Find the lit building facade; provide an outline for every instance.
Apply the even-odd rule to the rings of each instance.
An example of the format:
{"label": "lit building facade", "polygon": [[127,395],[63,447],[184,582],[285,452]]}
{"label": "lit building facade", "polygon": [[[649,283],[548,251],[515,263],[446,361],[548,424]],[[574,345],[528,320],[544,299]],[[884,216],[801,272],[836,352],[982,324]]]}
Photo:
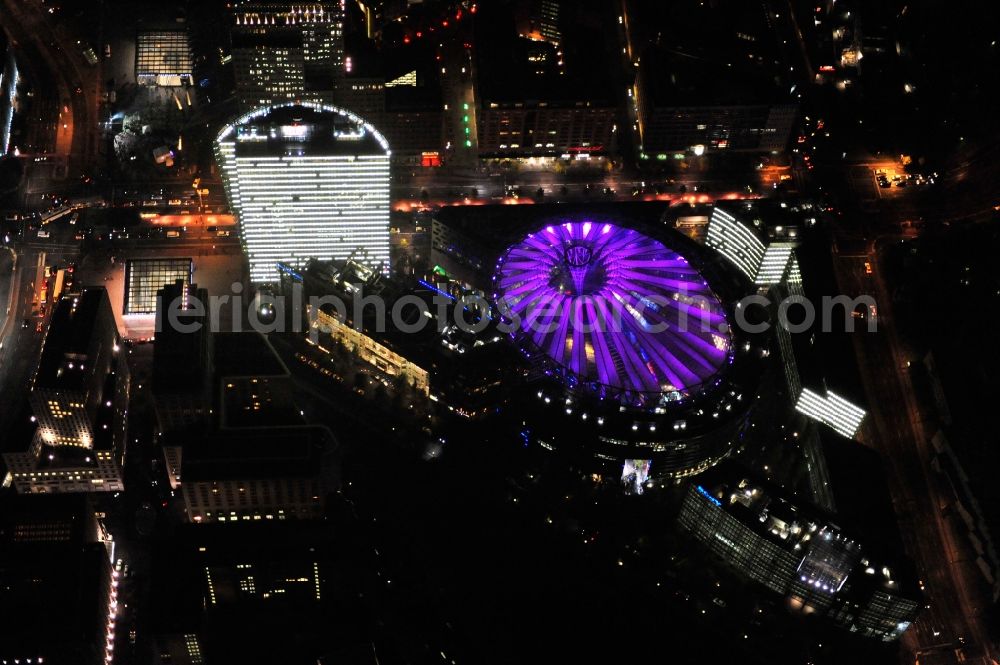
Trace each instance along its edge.
{"label": "lit building facade", "polygon": [[730,263],[751,280],[755,280],[768,250],[755,228],[740,220],[721,208],[716,207],[713,211],[708,229],[706,244],[721,253]]}
{"label": "lit building facade", "polygon": [[656,155],[697,150],[697,146],[719,151],[774,153],[783,151],[787,145],[799,111],[794,104],[777,105],[662,107],[647,105],[640,107],[643,147],[645,154]]}
{"label": "lit building facade", "polygon": [[485,102],[478,111],[477,124],[480,155],[484,157],[518,157],[604,154],[610,151],[614,135],[618,109],[613,105],[594,102],[553,103],[520,101],[508,102]]}
{"label": "lit building facade", "polygon": [[795,234],[786,239],[768,238],[765,243],[763,230],[736,217],[717,206],[713,210],[710,220],[705,244],[717,250],[759,287],[764,288],[781,284],[787,280],[800,279],[794,253],[797,244],[794,240]]}
{"label": "lit building facade", "polygon": [[121,559],[114,560],[114,545],[103,537],[104,530],[94,518],[95,507],[83,496],[5,497],[0,508],[0,571],[5,607],[4,619],[0,626],[0,663],[21,664],[72,663],[82,665],[106,665],[114,661],[116,620],[119,612],[118,591]]}
{"label": "lit building facade", "polygon": [[843,436],[849,438],[854,438],[857,434],[866,415],[865,411],[842,397],[828,390],[822,395],[808,388],[803,388],[795,405],[796,410],[813,419],[830,427]]}
{"label": "lit building facade", "polygon": [[136,79],[139,85],[148,86],[174,87],[192,84],[193,59],[188,36],[185,31],[162,31],[140,32],[137,37],[136,50]]}
{"label": "lit building facade", "polygon": [[404,85],[391,86],[387,82],[384,94],[385,102],[383,111],[378,117],[379,127],[392,145],[394,160],[398,163],[414,166],[424,164],[424,156],[439,158],[447,153],[447,146],[456,144],[453,124],[446,121],[440,90],[430,83],[426,88]]}
{"label": "lit building facade", "polygon": [[709,472],[688,487],[678,519],[679,526],[738,575],[785,597],[790,609],[803,614],[824,616],[846,629],[886,641],[898,639],[916,617],[922,600],[916,582],[905,568],[894,570],[887,565],[875,564],[865,550],[865,545],[854,539],[817,508],[795,501],[773,485],[754,476],[733,464],[725,464]]}
{"label": "lit building facade", "polygon": [[[587,10],[575,3],[564,3],[548,0],[525,0],[513,3],[480,3],[475,22],[476,52],[476,105],[471,131],[476,133],[476,148],[481,158],[580,157],[613,154],[616,150],[621,101],[610,92],[617,83],[605,54],[615,51],[614,31],[599,26],[604,14],[585,15]],[[563,35],[559,29],[560,20],[578,28]]]}
{"label": "lit building facade", "polygon": [[558,46],[562,40],[562,35],[559,23],[560,5],[559,0],[521,0],[515,11],[515,18],[519,35],[523,37],[537,41],[546,41]]}
{"label": "lit building facade", "polygon": [[628,478],[639,492],[646,477],[675,478],[699,474],[726,457],[744,434],[760,377],[760,340],[727,325],[733,295],[742,294],[743,284],[730,281],[728,267],[720,272],[681,234],[666,234],[628,218],[588,212],[551,218],[514,244],[494,262],[493,298],[499,317],[516,325],[511,339],[531,366],[532,388],[512,398],[525,427],[521,434],[525,442]]}
{"label": "lit building facade", "polygon": [[[454,124],[446,121],[446,105],[441,88],[441,63],[434,59],[432,52],[418,51],[409,58],[397,62],[381,63],[366,52],[355,53],[347,59],[351,62],[348,73],[337,93],[337,105],[349,110],[370,121],[387,139],[392,148],[394,162],[409,166],[437,166],[447,151],[449,141],[453,144]],[[424,155],[437,158],[425,164]]]}
{"label": "lit building facade", "polygon": [[66,296],[56,304],[28,399],[38,429],[26,450],[5,453],[4,458],[9,470],[8,482],[22,493],[97,491],[121,491],[123,487],[121,471],[124,461],[127,410],[129,394],[129,373],[107,293],[103,288],[85,290],[82,294]]}
{"label": "lit building facade", "polygon": [[414,390],[425,395],[429,394],[430,385],[428,372],[403,356],[377,341],[363,332],[342,321],[335,315],[319,309],[315,312],[310,311],[309,316],[318,330],[329,334],[334,341],[353,351],[354,355],[371,366],[379,374],[391,380],[399,377],[408,382]]}
{"label": "lit building facade", "polygon": [[[762,293],[777,286],[779,295],[804,299],[800,266],[795,253],[797,232],[779,226],[764,228],[766,224],[749,222],[719,207],[715,207],[711,216],[705,244],[719,252],[730,264],[745,275]],[[785,326],[778,326],[777,335],[789,386],[795,409],[802,414],[848,438],[856,438],[866,414],[865,410],[843,397],[818,384],[814,388],[804,387],[800,369],[796,363],[792,337]]]}
{"label": "lit building facade", "polygon": [[330,104],[344,74],[343,5],[341,0],[313,0],[309,2],[293,2],[286,0],[239,0],[233,5],[232,51],[238,99],[245,110],[302,98]]}
{"label": "lit building facade", "polygon": [[[698,10],[674,15],[674,21],[690,44],[657,44],[646,47],[638,59],[638,76],[629,96],[633,97],[639,127],[641,155],[664,159],[675,153],[700,154],[711,152],[775,153],[785,151],[798,116],[798,99],[795,95],[793,82],[784,79],[785,72],[765,63],[765,40],[750,33],[766,34],[767,23],[751,28],[759,12],[738,23],[739,27],[727,24],[727,19],[743,10],[734,9],[726,15],[713,5],[702,5]],[[679,26],[688,21],[688,31]]]}
{"label": "lit building facade", "polygon": [[17,108],[18,86],[20,81],[18,68],[14,58],[13,50],[8,47],[4,38],[0,35],[0,76],[0,156],[5,155],[10,149],[11,128]]}
{"label": "lit building facade", "polygon": [[327,429],[316,427],[263,427],[235,429],[197,438],[187,435],[167,436],[163,447],[171,485],[183,498],[186,522],[195,523],[228,522],[320,518],[325,510],[327,494],[337,489],[338,479],[334,439]]}
{"label": "lit building facade", "polygon": [[316,103],[302,102],[261,108],[236,120],[221,131],[216,142],[216,154],[230,206],[239,219],[241,239],[250,264],[250,280],[258,284],[278,281],[278,262],[299,268],[310,258],[325,260],[353,258],[385,272],[389,267],[390,153],[387,141],[374,127],[349,111]]}
{"label": "lit building facade", "polygon": [[193,261],[189,258],[157,259],[131,259],[126,262],[124,311],[125,315],[144,314],[154,314],[157,310],[157,297],[160,290],[179,281],[189,285],[193,271]]}

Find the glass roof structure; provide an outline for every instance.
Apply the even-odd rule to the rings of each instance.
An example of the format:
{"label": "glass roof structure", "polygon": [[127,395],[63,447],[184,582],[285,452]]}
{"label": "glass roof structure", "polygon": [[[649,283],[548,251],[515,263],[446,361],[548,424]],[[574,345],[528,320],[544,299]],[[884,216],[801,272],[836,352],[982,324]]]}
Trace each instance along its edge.
{"label": "glass roof structure", "polygon": [[700,273],[682,256],[659,241],[632,229],[604,222],[574,221],[539,229],[508,249],[499,261],[494,278],[495,300],[502,317],[513,327],[513,337],[530,358],[541,354],[547,373],[559,376],[572,389],[587,389],[602,398],[612,398],[637,406],[682,400],[713,381],[732,359],[732,343],[724,307]]}

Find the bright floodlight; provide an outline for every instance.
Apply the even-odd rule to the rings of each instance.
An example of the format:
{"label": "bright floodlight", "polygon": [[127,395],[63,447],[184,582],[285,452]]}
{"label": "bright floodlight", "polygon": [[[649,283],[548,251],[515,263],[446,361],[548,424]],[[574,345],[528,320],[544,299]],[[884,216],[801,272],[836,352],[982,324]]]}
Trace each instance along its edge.
{"label": "bright floodlight", "polygon": [[494,278],[496,303],[505,317],[517,323],[514,337],[532,359],[543,353],[547,372],[561,377],[570,388],[583,388],[603,398],[615,398],[631,406],[649,406],[683,399],[712,382],[731,358],[731,340],[723,307],[702,276],[685,258],[660,242],[634,230],[604,223],[575,221],[544,228],[511,247],[501,259]]}

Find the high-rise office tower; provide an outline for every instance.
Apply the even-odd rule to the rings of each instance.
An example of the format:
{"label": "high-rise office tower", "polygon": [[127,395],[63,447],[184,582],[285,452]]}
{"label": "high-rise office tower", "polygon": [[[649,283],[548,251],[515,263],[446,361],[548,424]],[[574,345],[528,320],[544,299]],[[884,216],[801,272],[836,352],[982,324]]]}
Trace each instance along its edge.
{"label": "high-rise office tower", "polygon": [[87,289],[83,294],[64,297],[56,306],[35,377],[30,399],[33,412],[39,423],[43,441],[54,446],[72,446],[90,449],[94,444],[100,411],[111,398],[109,390],[115,387],[114,375],[115,355],[119,348],[117,330],[107,293],[104,289]]}
{"label": "high-rise office tower", "polygon": [[557,46],[562,42],[562,36],[559,23],[560,4],[558,0],[522,0],[515,7],[515,17],[519,36],[539,41],[546,41]]}
{"label": "high-rise office tower", "polygon": [[156,331],[154,345],[152,383],[153,401],[160,433],[204,423],[208,418],[211,408],[212,339],[211,321],[205,308],[209,300],[207,291],[183,280],[178,279],[175,283],[165,286],[157,292]]}
{"label": "high-rise office tower", "polygon": [[22,449],[5,452],[4,458],[10,473],[9,480],[19,492],[121,491],[126,432],[126,417],[129,395],[129,371],[107,292],[102,288],[89,288],[79,294],[67,295],[56,304],[29,396],[33,420],[37,425],[33,439]]}
{"label": "high-rise office tower", "polygon": [[299,267],[311,258],[326,260],[354,258],[374,269],[385,271],[389,265],[390,153],[388,143],[376,129],[355,114],[330,106],[306,102],[265,107],[247,114],[225,127],[216,139],[216,156],[230,205],[239,220],[241,237],[250,265],[251,282],[259,283],[278,281],[278,263]]}
{"label": "high-rise office tower", "polygon": [[309,2],[295,2],[287,0],[237,0],[233,5],[232,51],[238,99],[245,110],[281,102],[302,99],[331,103],[344,73],[343,0],[313,0]]}

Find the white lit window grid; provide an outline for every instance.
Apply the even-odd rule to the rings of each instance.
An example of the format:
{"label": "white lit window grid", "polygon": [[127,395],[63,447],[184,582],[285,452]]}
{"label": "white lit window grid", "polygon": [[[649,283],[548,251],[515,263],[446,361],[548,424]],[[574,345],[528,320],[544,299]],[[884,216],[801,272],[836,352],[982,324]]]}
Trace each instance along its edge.
{"label": "white lit window grid", "polygon": [[215,593],[214,586],[210,569],[206,566],[205,571],[208,591],[211,604],[213,605],[217,604],[217,601]]}
{"label": "white lit window grid", "polygon": [[125,314],[153,314],[156,310],[157,291],[180,280],[186,284],[190,283],[192,270],[192,259],[132,259],[127,263],[126,272],[128,278],[125,305]]}
{"label": "white lit window grid", "polygon": [[240,590],[249,595],[255,595],[256,591],[255,580],[253,574],[249,574],[240,580]]}
{"label": "white lit window grid", "polygon": [[[241,235],[251,259],[251,280],[256,281],[274,281],[274,260],[287,260],[292,263],[304,261],[299,257],[283,257],[273,255],[259,261],[257,270],[252,269],[256,260],[263,250],[254,252],[252,240],[256,234],[251,230],[248,234],[248,221],[252,221],[250,216],[243,214],[244,207],[241,180],[238,172],[234,136],[236,127],[271,112],[273,107],[263,107],[246,114],[220,132],[216,144],[217,159],[222,167],[222,175],[231,207],[239,213]],[[378,193],[385,207],[385,224],[388,225],[388,165],[389,149],[384,137],[369,124],[353,113],[334,107],[313,102],[303,102],[302,105],[320,111],[337,113],[360,125],[378,141],[386,151],[386,155],[357,157],[351,160],[363,162],[374,159],[382,164],[379,175],[380,183],[383,175],[386,183]],[[380,251],[368,251],[374,261],[389,263],[387,240]],[[258,159],[253,161],[283,161],[284,157]],[[302,185],[298,180],[288,187],[293,191]],[[305,171],[316,169],[310,166]],[[247,178],[254,178],[249,172]]]}
{"label": "white lit window grid", "polygon": [[179,31],[140,33],[137,38],[136,65],[136,75],[139,82],[151,80],[164,76],[190,77],[193,69],[192,55],[187,34]]}
{"label": "white lit window grid", "polygon": [[[239,186],[240,216],[248,252],[258,265],[252,265],[252,280],[274,281],[274,263],[281,261],[297,264],[309,258],[346,258],[359,247],[364,246],[375,260],[389,262],[388,228],[390,203],[388,157],[377,156],[374,164],[366,164],[366,158],[352,160],[341,157],[309,158],[238,159],[235,165]],[[287,235],[296,234],[293,242],[275,242],[275,229],[283,229]],[[317,172],[323,181],[317,190],[303,190],[303,183],[316,180]],[[244,168],[246,162],[272,162],[272,168]],[[255,205],[257,198],[269,199],[267,205]],[[331,208],[336,222],[331,224]],[[341,239],[331,243],[332,236]]]}
{"label": "white lit window grid", "polygon": [[385,88],[398,87],[417,87],[417,73],[415,69],[402,75],[397,78],[385,83]]}
{"label": "white lit window grid", "polygon": [[793,256],[791,260],[791,264],[789,270],[788,282],[793,285],[802,285],[802,277],[798,260]]}
{"label": "white lit window grid", "polygon": [[755,279],[757,275],[766,252],[764,244],[754,232],[736,219],[716,207],[713,213],[708,232],[707,244],[715,248],[727,258],[750,279]]}
{"label": "white lit window grid", "polygon": [[196,635],[190,634],[185,634],[185,644],[188,656],[193,665],[199,665],[204,662],[200,649],[200,645]]}
{"label": "white lit window grid", "polygon": [[805,387],[802,392],[796,405],[796,410],[832,428],[840,434],[848,438],[854,438],[866,414],[864,410],[830,391],[825,398]]}
{"label": "white lit window grid", "polygon": [[789,244],[772,244],[767,249],[756,276],[755,284],[760,285],[771,285],[778,284],[782,281],[793,252],[793,246]]}

